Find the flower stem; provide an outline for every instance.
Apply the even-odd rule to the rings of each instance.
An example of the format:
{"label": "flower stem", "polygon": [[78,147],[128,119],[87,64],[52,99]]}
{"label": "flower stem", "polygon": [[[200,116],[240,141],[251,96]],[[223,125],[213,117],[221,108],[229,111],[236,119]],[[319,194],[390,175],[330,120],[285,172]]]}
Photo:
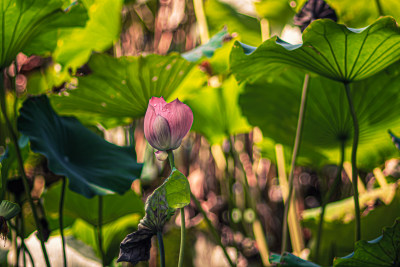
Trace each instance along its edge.
{"label": "flower stem", "polygon": [[63,254],[64,267],[68,266],[67,265],[67,261],[66,252],[64,235],[63,226],[63,211],[65,195],[66,183],[66,179],[64,176],[62,179],[62,185],[60,198],[59,207],[59,221],[60,233],[62,242]]}
{"label": "flower stem", "polygon": [[157,234],[159,248],[160,256],[160,265],[161,267],[165,267],[165,254],[163,241],[162,232],[160,231],[158,231]]}
{"label": "flower stem", "polygon": [[13,143],[15,147],[17,158],[18,165],[19,169],[22,179],[25,192],[29,203],[31,208],[35,223],[37,228],[43,254],[45,261],[47,266],[50,266],[50,262],[47,253],[44,241],[42,226],[40,222],[39,217],[37,213],[36,208],[31,195],[27,177],[25,172],[24,165],[21,152],[18,143],[18,139],[13,127],[8,117],[6,105],[5,93],[4,80],[4,69],[0,69],[0,104],[3,115]]}
{"label": "flower stem", "polygon": [[318,230],[317,235],[315,261],[318,262],[319,258],[320,247],[321,243],[323,230],[324,216],[326,209],[326,207],[333,194],[336,192],[337,188],[340,183],[342,176],[343,165],[344,161],[345,147],[345,142],[343,141],[341,142],[340,153],[340,161],[338,167],[337,175],[334,181],[332,186],[330,188],[327,195],[324,198],[322,204],[322,208],[319,220]]}
{"label": "flower stem", "polygon": [[102,235],[102,224],[103,206],[103,198],[100,194],[98,197],[98,222],[97,229],[98,245],[98,249],[100,253],[103,267],[106,266],[105,261],[105,256],[103,248]]}
{"label": "flower stem", "polygon": [[[180,249],[179,254],[178,267],[182,267],[183,266],[184,256],[185,236],[186,236],[185,217],[184,208],[180,208],[181,222],[181,234]],[[171,169],[171,171],[175,168],[174,157],[172,149],[167,151],[168,155],[168,158]]]}
{"label": "flower stem", "polygon": [[191,193],[191,198],[195,203],[200,212],[203,216],[209,229],[214,237],[219,246],[222,248],[223,252],[231,267],[235,266],[235,265],[230,258],[226,250],[221,241],[221,237],[218,235],[217,231],[207,216],[206,212],[204,210],[201,205],[201,204],[197,198]]}
{"label": "flower stem", "polygon": [[181,234],[180,249],[179,256],[178,267],[182,267],[183,265],[184,259],[184,255],[185,237],[185,217],[184,208],[180,208],[181,220]]}
{"label": "flower stem", "polygon": [[283,225],[282,242],[281,253],[283,253],[287,250],[288,232],[288,218],[289,208],[291,200],[293,193],[293,181],[294,171],[297,155],[299,149],[301,138],[302,129],[305,112],[305,108],[306,104],[308,87],[309,78],[309,74],[306,74],[304,80],[302,91],[300,107],[297,126],[295,139],[290,169],[288,181],[289,187],[287,199],[285,203],[284,212]]}
{"label": "flower stem", "polygon": [[360,211],[358,191],[358,178],[357,161],[356,157],[357,155],[357,151],[359,135],[359,127],[357,118],[354,106],[350,92],[350,87],[348,83],[344,83],[346,93],[350,110],[351,116],[352,116],[354,132],[353,137],[353,141],[351,161],[352,165],[352,181],[354,193],[355,215],[356,223],[356,227],[355,240],[357,241],[361,239],[361,224]]}

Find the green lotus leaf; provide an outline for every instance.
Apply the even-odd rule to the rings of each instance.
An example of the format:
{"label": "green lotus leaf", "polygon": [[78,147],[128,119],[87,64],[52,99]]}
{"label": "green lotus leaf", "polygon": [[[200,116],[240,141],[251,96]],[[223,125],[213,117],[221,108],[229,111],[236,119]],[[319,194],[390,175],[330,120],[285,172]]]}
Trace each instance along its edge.
{"label": "green lotus leaf", "polygon": [[175,209],[182,208],[190,204],[190,187],[189,183],[187,179],[181,172],[176,169],[173,169],[165,184],[166,192],[166,200],[171,208]]}
{"label": "green lotus leaf", "polygon": [[17,204],[6,200],[2,200],[0,204],[0,215],[2,218],[3,216],[5,220],[9,220],[17,215],[21,210],[20,206]]}
{"label": "green lotus leaf", "polygon": [[226,37],[229,36],[228,32],[224,27],[224,29],[217,33],[212,37],[210,39],[207,43],[199,46],[187,52],[181,54],[183,58],[184,58],[189,61],[194,62],[198,61],[199,60],[203,57],[207,57],[209,58],[213,56],[216,49],[222,47]]}
{"label": "green lotus leaf", "polygon": [[[400,105],[400,98],[398,92],[398,84],[400,80],[398,65],[365,80],[351,84],[350,89],[359,123],[360,133],[357,163],[360,168],[370,170],[398,153],[388,137],[387,130],[391,129],[395,132],[400,131],[400,111],[394,107]],[[345,141],[346,151],[345,160],[349,160],[351,151],[353,127],[343,84],[320,76],[310,76],[309,88],[299,157],[309,158],[308,162],[316,167],[326,164],[332,163],[336,164],[340,157],[339,151],[341,142]],[[239,101],[243,114],[252,126],[259,126],[264,136],[284,145],[290,151],[294,143],[299,108],[304,76],[303,72],[294,68],[287,68],[279,75],[252,84],[248,83],[240,96]]]}
{"label": "green lotus leaf", "polygon": [[[136,230],[140,217],[136,214],[131,214],[116,218],[113,221],[102,226],[102,232],[103,248],[105,256],[105,263],[109,266],[118,255],[119,249],[119,244],[121,241],[127,234]],[[77,219],[71,227],[70,232],[75,238],[81,241],[93,249],[98,261],[102,257],[98,247],[98,241],[96,228],[81,219]],[[70,242],[73,244],[67,243],[78,251],[82,253],[82,245],[78,243],[75,248],[74,243]],[[83,256],[87,256],[86,252]]]}
{"label": "green lotus leaf", "polygon": [[[354,250],[355,223],[354,216],[354,201],[352,197],[327,204],[324,220],[322,240],[320,250],[320,258],[318,263],[326,266],[332,264],[333,257],[344,257]],[[365,212],[361,219],[362,228],[361,228],[363,240],[373,239],[380,235],[383,227],[392,225],[394,221],[400,213],[400,192],[398,184],[389,184],[387,187],[374,189],[360,195],[360,207],[362,211],[369,207],[371,203],[382,203],[372,210]],[[311,252],[310,259],[313,260],[315,256],[313,252],[315,247],[321,209],[320,207],[307,210],[302,213],[302,225],[311,230],[312,236],[310,242]],[[377,267],[383,265],[373,265]],[[358,266],[357,264],[351,266]]]}
{"label": "green lotus leaf", "polygon": [[320,267],[320,265],[318,265],[309,261],[307,261],[292,254],[284,251],[283,255],[272,254],[270,260],[271,263],[284,267],[284,266],[291,267]]}
{"label": "green lotus leaf", "polygon": [[276,36],[266,41],[257,48],[252,47],[236,42],[231,54],[231,69],[239,81],[248,80],[252,81],[269,74],[277,69],[282,69],[282,65],[290,65],[339,81],[347,83],[367,78],[380,71],[400,59],[400,32],[395,20],[390,17],[383,17],[364,29],[352,29],[328,19],[316,20],[307,27],[303,34],[303,44],[293,45],[285,42]]}
{"label": "green lotus leaf", "polygon": [[285,0],[262,0],[254,3],[257,13],[260,17],[265,18],[271,23],[283,25],[287,23],[291,19],[292,19],[295,14],[294,10],[290,5],[291,1]]}
{"label": "green lotus leaf", "polygon": [[67,91],[67,94],[52,96],[51,101],[57,111],[63,114],[73,114],[79,117],[83,115],[92,118],[119,119],[136,118],[144,116],[147,109],[149,99],[153,96],[162,96],[167,100],[171,100],[170,98],[174,92],[180,90],[179,86],[185,78],[191,71],[194,63],[189,62],[176,54],[172,54],[165,56],[152,54],[147,56],[114,58],[107,55],[94,54],[88,64],[92,72],[90,75],[79,78],[78,88]]}
{"label": "green lotus leaf", "polygon": [[186,99],[185,102],[192,109],[195,119],[193,123],[192,130],[203,134],[211,144],[221,144],[223,140],[231,135],[248,132],[252,129],[243,115],[238,104],[239,95],[243,90],[244,85],[238,85],[233,76],[231,74],[218,88],[208,87],[198,90]]}
{"label": "green lotus leaf", "polygon": [[230,5],[221,1],[217,0],[209,0],[205,2],[204,7],[205,13],[210,34],[215,34],[220,31],[225,26],[232,32],[238,33],[241,40],[251,45],[259,45],[261,42],[261,29],[259,21],[254,17],[249,16],[241,13]]}
{"label": "green lotus leaf", "polygon": [[357,242],[355,246],[355,251],[346,257],[341,258],[334,260],[334,266],[363,266],[367,267],[384,266],[397,266],[400,261],[400,218],[398,218],[395,223],[392,227],[387,227],[383,230],[383,234],[379,237],[371,241],[367,241],[363,240]]}
{"label": "green lotus leaf", "polygon": [[[128,190],[124,195],[112,194],[104,196],[102,200],[103,205],[102,222],[105,224],[109,223],[123,216],[134,213],[140,215],[144,215],[144,205],[140,197],[130,190]],[[64,206],[64,210],[63,215],[75,219],[79,218],[94,226],[98,226],[98,199],[96,198],[89,199],[68,189],[65,191]],[[58,222],[59,208],[59,203],[61,191],[61,183],[59,183],[50,187],[45,193],[43,197],[47,218]]]}
{"label": "green lotus leaf", "polygon": [[62,8],[65,1],[59,0],[1,0],[0,5],[2,8],[0,12],[0,19],[2,22],[2,27],[0,27],[0,34],[2,38],[1,45],[1,55],[0,64],[1,68],[8,67],[20,51],[28,55],[33,54],[43,54],[53,50],[56,46],[58,34],[58,29],[76,27],[85,25],[87,18],[86,9],[80,4],[73,5],[65,11]]}
{"label": "green lotus leaf", "polygon": [[60,117],[53,110],[47,97],[43,96],[30,98],[24,102],[23,106],[20,111],[20,115],[18,119],[18,130],[25,135],[29,137],[31,145],[31,149],[35,152],[45,155],[49,162],[49,166],[50,170],[57,174],[69,177],[69,188],[73,191],[83,195],[88,198],[98,195],[104,195],[112,193],[117,193],[122,194],[130,189],[131,184],[133,180],[140,176],[142,165],[136,162],[136,156],[133,147],[120,147],[106,141],[83,126],[76,118],[70,117]]}
{"label": "green lotus leaf", "polygon": [[87,22],[85,28],[78,28],[63,30],[58,41],[58,45],[53,54],[53,57],[56,62],[60,64],[67,70],[71,68],[75,69],[81,66],[88,61],[92,51],[98,52],[102,52],[109,48],[119,37],[121,25],[121,18],[122,0],[97,0],[93,1],[84,1],[83,3],[88,11],[89,20]]}

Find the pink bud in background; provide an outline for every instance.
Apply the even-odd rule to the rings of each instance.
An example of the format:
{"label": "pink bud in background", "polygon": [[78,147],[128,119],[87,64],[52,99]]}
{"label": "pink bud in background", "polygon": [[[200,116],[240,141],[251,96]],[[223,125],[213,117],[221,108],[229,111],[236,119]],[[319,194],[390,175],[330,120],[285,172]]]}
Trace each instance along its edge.
{"label": "pink bud in background", "polygon": [[164,151],[177,149],[181,144],[183,137],[187,134],[191,127],[193,122],[193,114],[190,108],[185,104],[176,99],[168,104],[163,98],[152,97],[149,102],[144,121],[144,133],[147,140],[151,146],[158,150]]}

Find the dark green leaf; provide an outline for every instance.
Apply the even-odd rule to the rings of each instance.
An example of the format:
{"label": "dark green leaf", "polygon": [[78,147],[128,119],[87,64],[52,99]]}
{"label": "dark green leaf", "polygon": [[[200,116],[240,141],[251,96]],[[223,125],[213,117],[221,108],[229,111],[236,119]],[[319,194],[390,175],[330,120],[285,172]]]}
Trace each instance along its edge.
{"label": "dark green leaf", "polygon": [[388,227],[383,230],[383,235],[371,241],[367,241],[363,240],[357,242],[355,246],[355,251],[350,255],[346,257],[337,259],[334,262],[334,266],[363,266],[367,267],[384,266],[398,266],[400,262],[400,219],[397,219],[395,223],[392,227]]}
{"label": "dark green leaf", "polygon": [[54,173],[67,176],[70,182],[68,187],[72,190],[89,198],[95,195],[103,195],[111,193],[117,193],[122,194],[129,189],[133,180],[140,176],[141,168],[141,164],[136,163],[136,156],[133,147],[120,147],[113,144],[109,143],[83,126],[78,120],[72,117],[60,117],[53,111],[46,96],[41,96],[28,99],[24,104],[20,111],[20,116],[18,119],[18,127],[19,131],[29,137],[31,144],[31,149],[46,156],[49,162],[49,167]]}
{"label": "dark green leaf", "polygon": [[80,4],[72,6],[68,11],[61,10],[65,1],[59,0],[1,0],[0,3],[2,9],[0,13],[0,20],[3,21],[3,25],[0,29],[2,39],[1,46],[1,53],[0,66],[3,68],[11,64],[19,52],[23,52],[27,54],[42,54],[46,52],[51,51],[55,48],[58,34],[57,30],[60,28],[82,26],[85,24],[87,18],[86,11]]}
{"label": "dark green leaf", "polygon": [[378,20],[365,29],[351,29],[327,19],[316,20],[303,32],[303,44],[293,45],[287,43],[276,37],[270,39],[266,41],[256,49],[241,44],[237,42],[232,50],[231,57],[231,68],[239,81],[248,80],[253,81],[268,74],[278,68],[282,69],[283,64],[294,66],[336,80],[344,82],[350,82],[364,79],[384,69],[393,63],[400,59],[400,32],[394,19],[389,17],[385,17]]}
{"label": "dark green leaf", "polygon": [[[103,213],[102,220],[105,225],[125,215],[135,213],[140,215],[144,215],[144,205],[140,198],[133,192],[130,190],[121,196],[117,194],[103,196]],[[98,223],[98,198],[88,199],[82,196],[69,190],[66,190],[64,204],[64,215],[75,219],[79,218],[96,227]],[[44,206],[46,210],[46,213],[49,218],[54,220],[58,219],[59,211],[58,212],[61,189],[61,182],[56,185],[51,187],[44,195]]]}
{"label": "dark green leaf", "polygon": [[[337,163],[340,157],[339,150],[341,141],[345,141],[346,149],[346,160],[350,159],[350,148],[352,141],[353,128],[345,92],[343,84],[318,76],[310,76],[309,90],[299,156],[308,159],[307,163],[316,166],[331,163]],[[400,130],[400,110],[392,108],[400,104],[400,100],[397,86],[400,81],[400,77],[396,66],[363,81],[351,84],[351,93],[359,122],[360,132],[358,155],[358,165],[368,170],[375,167],[397,153],[387,136],[387,129]],[[259,126],[264,136],[284,145],[290,150],[293,146],[304,76],[303,72],[293,68],[286,68],[282,73],[253,84],[247,84],[239,100],[243,114],[253,126]]]}
{"label": "dark green leaf", "polygon": [[4,217],[6,219],[4,220],[9,220],[17,215],[21,210],[20,206],[17,204],[6,200],[2,200],[0,204],[0,217]]}

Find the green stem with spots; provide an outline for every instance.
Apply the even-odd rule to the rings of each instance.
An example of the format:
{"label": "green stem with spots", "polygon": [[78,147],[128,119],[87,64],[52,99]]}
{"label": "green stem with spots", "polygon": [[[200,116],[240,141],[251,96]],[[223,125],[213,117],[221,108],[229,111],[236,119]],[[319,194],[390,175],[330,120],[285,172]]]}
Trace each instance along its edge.
{"label": "green stem with spots", "polygon": [[[180,249],[179,254],[178,267],[182,267],[183,266],[184,258],[184,250],[186,233],[185,220],[184,208],[180,208],[181,222],[181,232]],[[172,149],[167,151],[168,155],[168,158],[171,169],[171,171],[175,168],[174,157]]]}
{"label": "green stem with spots", "polygon": [[42,226],[40,222],[39,217],[37,213],[36,208],[31,195],[27,176],[24,169],[24,165],[22,157],[21,151],[18,144],[18,139],[11,122],[8,117],[6,105],[5,93],[4,78],[4,69],[0,68],[0,103],[1,109],[13,143],[16,151],[18,165],[19,169],[22,179],[25,192],[32,211],[36,227],[38,231],[38,235],[40,240],[42,252],[47,266],[50,267],[50,262],[47,253],[44,241]]}
{"label": "green stem with spots", "polygon": [[103,249],[102,232],[102,226],[103,208],[103,198],[100,194],[98,197],[98,224],[96,228],[97,228],[98,247],[98,249],[100,253],[102,262],[102,266],[104,267],[106,266],[105,259],[105,254]]}
{"label": "green stem with spots", "polygon": [[59,222],[60,232],[62,243],[63,255],[64,267],[67,267],[67,259],[66,254],[65,241],[63,228],[63,211],[65,195],[66,183],[66,177],[63,177],[62,180],[62,184],[60,200],[59,205]]}
{"label": "green stem with spots", "polygon": [[165,256],[164,245],[163,241],[162,232],[160,231],[158,231],[157,234],[159,248],[160,256],[160,265],[161,267],[165,267]]}
{"label": "green stem with spots", "polygon": [[358,178],[357,161],[356,156],[357,158],[357,151],[359,135],[359,127],[357,118],[355,110],[350,91],[350,87],[348,83],[344,83],[346,94],[348,101],[349,107],[353,122],[354,134],[353,134],[352,157],[351,155],[352,173],[352,180],[354,195],[355,211],[356,227],[355,240],[357,241],[361,239],[361,227],[360,208],[359,204],[358,185]]}

